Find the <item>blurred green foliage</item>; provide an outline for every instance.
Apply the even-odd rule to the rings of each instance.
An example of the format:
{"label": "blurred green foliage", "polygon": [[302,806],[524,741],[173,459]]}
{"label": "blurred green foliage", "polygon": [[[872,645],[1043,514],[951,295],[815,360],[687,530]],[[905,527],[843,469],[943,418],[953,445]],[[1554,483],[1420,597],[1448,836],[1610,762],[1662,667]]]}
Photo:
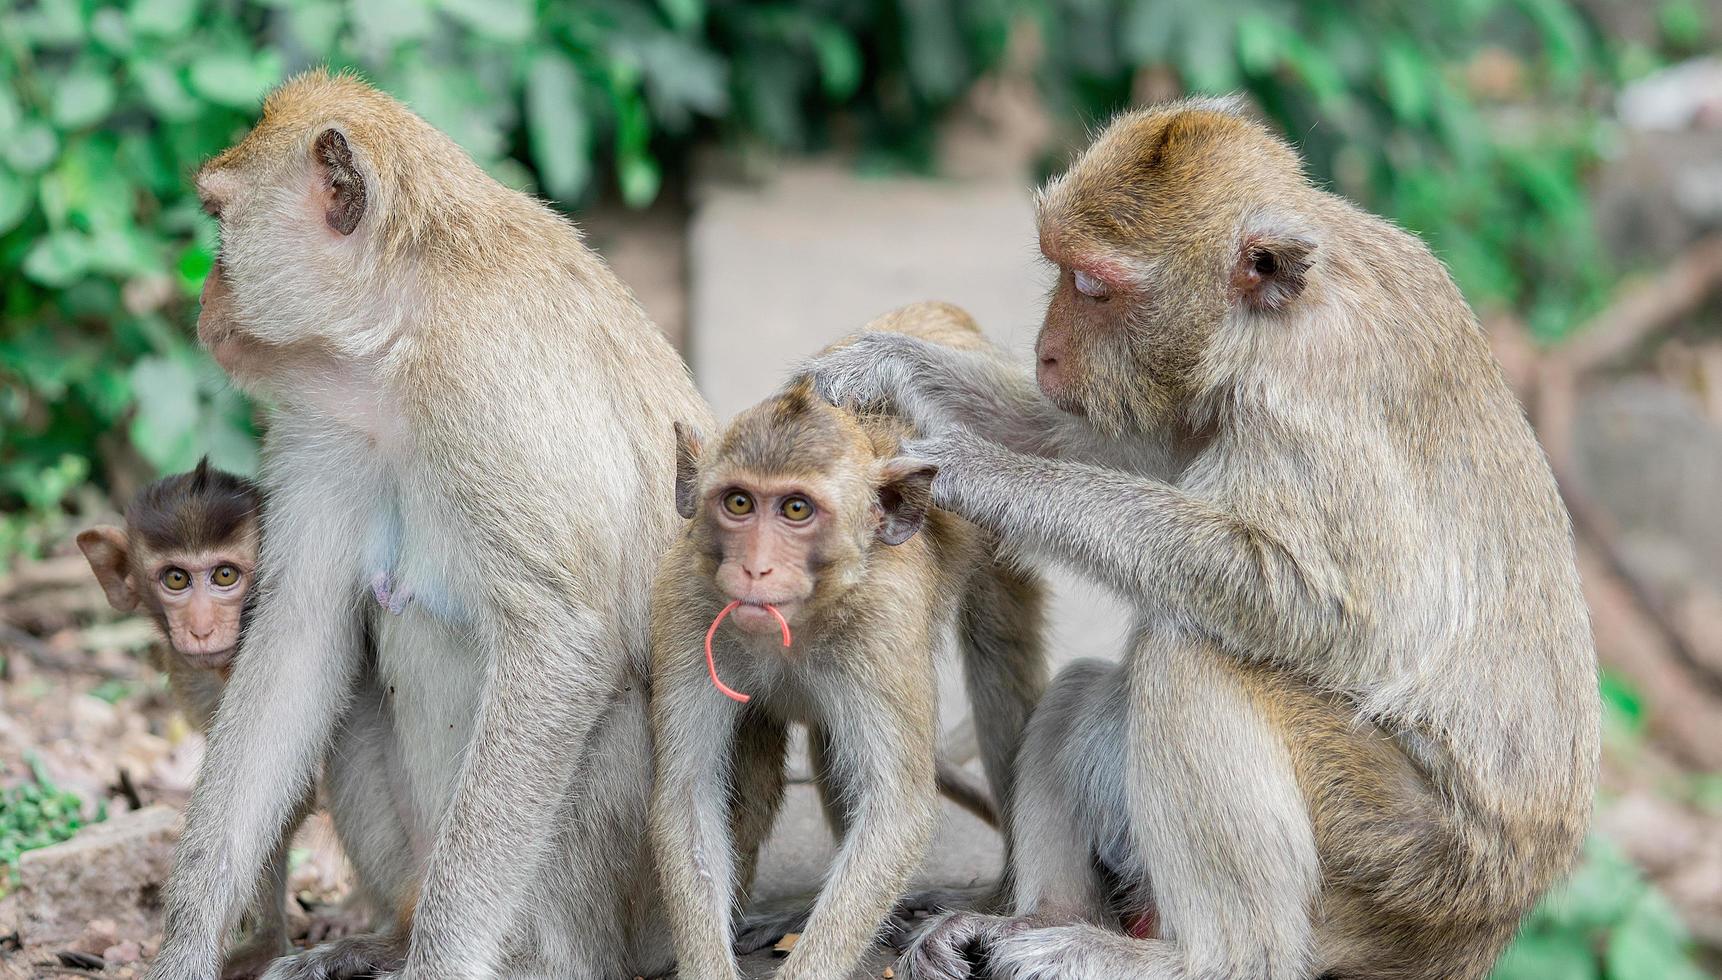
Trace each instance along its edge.
{"label": "blurred green foliage", "polygon": [[[872,158],[927,165],[939,116],[1006,56],[1015,27],[1035,26],[1036,69],[1052,106],[1067,117],[1095,123],[1133,99],[1144,78],[1164,77],[1174,90],[1247,91],[1304,146],[1316,175],[1428,237],[1477,304],[1514,310],[1551,340],[1600,302],[1612,281],[1593,234],[1582,180],[1607,133],[1593,110],[1624,60],[1647,66],[1655,53],[1610,51],[1572,0],[1459,0],[1453,3],[1258,0],[1229,6],[1173,0],[133,0],[0,0],[0,558],[37,549],[72,487],[125,466],[140,474],[186,468],[205,452],[219,465],[247,473],[256,463],[249,409],[188,340],[196,293],[211,261],[214,230],[188,192],[194,166],[243,133],[265,92],[289,73],[317,63],[358,68],[444,129],[503,181],[576,204],[608,191],[637,206],[652,200],[699,140],[781,150],[851,142]],[[1679,0],[1662,8],[1668,44],[1690,43],[1707,29],[1699,6]]]}
{"label": "blurred green foliage", "polygon": [[1703,980],[1707,975],[1689,955],[1690,938],[1676,913],[1663,896],[1647,884],[1635,866],[1604,838],[1590,839],[1581,866],[1528,917],[1516,942],[1495,968],[1490,980]]}

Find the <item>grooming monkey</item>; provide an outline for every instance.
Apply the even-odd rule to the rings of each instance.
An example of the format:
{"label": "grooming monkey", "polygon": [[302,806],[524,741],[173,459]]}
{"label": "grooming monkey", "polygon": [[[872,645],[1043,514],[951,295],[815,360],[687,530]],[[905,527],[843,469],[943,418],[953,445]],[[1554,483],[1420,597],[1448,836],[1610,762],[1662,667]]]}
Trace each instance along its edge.
{"label": "grooming monkey", "polygon": [[[994,564],[989,542],[953,515],[927,509],[932,469],[895,451],[907,429],[895,418],[850,414],[816,398],[805,380],[738,417],[706,452],[697,434],[679,425],[676,503],[689,528],[663,560],[654,591],[652,708],[657,776],[652,809],[652,834],[683,977],[737,977],[730,910],[751,884],[758,852],[782,799],[787,727],[807,723],[821,798],[842,848],[780,977],[844,977],[865,954],[921,858],[937,815],[935,652],[960,614],[965,666],[988,761],[1000,801],[1009,800],[1008,763],[1045,677],[1039,636],[1040,592],[1034,581]],[[975,349],[983,344],[968,316],[951,307],[927,303],[894,313],[879,324]],[[711,625],[733,606],[729,630]],[[700,653],[710,630],[712,664]]]}
{"label": "grooming monkey", "polygon": [[1000,534],[1005,545],[1071,565],[1133,600],[1138,619],[1121,664],[1074,664],[1055,679],[1024,736],[1014,807],[1014,916],[952,913],[929,922],[906,952],[899,973],[920,980],[969,975],[1051,978],[1468,978],[1485,976],[1526,910],[1567,867],[1588,824],[1599,746],[1595,661],[1565,514],[1546,463],[1457,287],[1421,241],[1311,184],[1293,150],[1227,102],[1193,101],[1121,116],[1038,201],[1040,249],[1059,271],[1036,347],[1039,392],[993,362],[901,336],[872,335],[813,363],[820,391],[840,403],[887,401],[929,434],[902,449],[937,466],[932,501]]}
{"label": "grooming monkey", "polygon": [[[143,488],[126,508],[123,527],[100,526],[81,531],[76,540],[113,609],[126,613],[142,608],[160,631],[167,649],[156,664],[167,674],[174,697],[196,728],[208,732],[231,671],[256,570],[263,499],[252,482],[211,467],[205,457],[192,472],[167,476]],[[286,916],[288,849],[294,831],[316,806],[315,791],[305,795],[258,883],[241,928],[248,941],[227,958],[221,975],[228,978],[253,977],[291,948]],[[361,771],[348,743],[387,729],[373,711],[377,696],[371,684],[356,700],[336,737],[336,752],[325,782],[338,829],[352,832],[355,820],[375,821],[372,810],[382,805],[382,819],[388,819],[387,773]],[[315,919],[310,935],[314,941],[344,932],[356,918],[352,903],[340,913]],[[362,908],[388,909],[389,897],[373,893],[367,866],[360,864],[356,895]]]}
{"label": "grooming monkey", "polygon": [[[385,886],[394,895],[416,895],[404,961],[379,957],[390,978],[658,975],[670,966],[642,824],[649,798],[647,607],[655,561],[674,533],[674,510],[657,488],[673,485],[673,460],[648,451],[676,421],[708,418],[684,365],[576,229],[546,206],[493,182],[456,145],[394,100],[350,77],[308,72],[272,93],[254,130],[198,172],[198,193],[221,227],[221,251],[206,281],[198,334],[231,376],[270,405],[261,481],[267,499],[256,604],[193,797],[165,900],[166,933],[152,978],[212,978],[228,923],[317,767],[364,670],[366,625],[375,627],[375,668],[391,728],[384,747],[399,753],[409,837],[427,841]],[[367,937],[277,962],[271,977],[346,976],[365,969],[364,950],[390,952],[388,937]],[[350,845],[356,856],[400,842],[376,828]]]}

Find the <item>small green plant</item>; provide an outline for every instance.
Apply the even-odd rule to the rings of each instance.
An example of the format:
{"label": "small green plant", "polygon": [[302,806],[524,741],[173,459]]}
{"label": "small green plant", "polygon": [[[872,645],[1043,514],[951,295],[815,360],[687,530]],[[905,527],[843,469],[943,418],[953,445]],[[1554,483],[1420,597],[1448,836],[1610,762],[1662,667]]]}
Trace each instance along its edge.
{"label": "small green plant", "polygon": [[[8,890],[15,881],[19,859],[25,851],[49,846],[72,838],[86,822],[84,801],[74,793],[57,788],[49,778],[39,759],[31,758],[31,777],[19,784],[0,791],[0,895]],[[92,823],[106,819],[105,803],[99,803]]]}
{"label": "small green plant", "polygon": [[1513,946],[1498,964],[1491,980],[1702,980],[1707,975],[1692,958],[1690,937],[1672,907],[1615,845],[1600,837],[1588,841],[1583,862],[1564,885],[1548,896],[1528,918]]}

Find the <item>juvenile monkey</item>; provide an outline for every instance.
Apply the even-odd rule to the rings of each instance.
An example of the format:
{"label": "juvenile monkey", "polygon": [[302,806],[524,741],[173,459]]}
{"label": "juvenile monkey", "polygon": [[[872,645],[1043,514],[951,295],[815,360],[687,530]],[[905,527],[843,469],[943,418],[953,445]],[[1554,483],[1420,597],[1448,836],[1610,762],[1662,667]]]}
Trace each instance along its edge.
{"label": "juvenile monkey", "polygon": [[[310,782],[365,669],[368,625],[411,827],[426,837],[391,894],[417,892],[404,962],[378,957],[390,978],[659,975],[670,966],[644,834],[650,766],[646,696],[648,595],[657,557],[673,535],[672,461],[648,451],[677,420],[708,417],[683,363],[573,226],[544,205],[496,183],[453,143],[399,103],[353,78],[312,71],[275,90],[250,134],[199,170],[197,191],[220,225],[221,250],[205,284],[198,334],[235,379],[270,406],[261,482],[267,497],[257,606],[214,729],[165,898],[165,937],[151,975],[159,980],[213,977],[223,937],[246,882],[277,842],[300,789]],[[351,943],[278,962],[272,977],[319,977],[360,972],[364,949]]]}
{"label": "juvenile monkey", "polygon": [[931,921],[906,952],[898,973],[921,980],[971,975],[1042,978],[1482,978],[1528,907],[1567,868],[1588,823],[1599,751],[1595,661],[1565,514],[1546,463],[1462,295],[1419,240],[1311,184],[1293,150],[1227,102],[1194,101],[1123,115],[1038,200],[1040,247],[1059,272],[1036,347],[1038,391],[995,363],[900,336],[876,335],[822,357],[813,366],[821,392],[841,403],[889,402],[930,435],[902,449],[937,466],[932,501],[1000,534],[1006,545],[1072,565],[1134,601],[1138,619],[1121,664],[1081,663],[1063,671],[1037,709],[1023,745],[1015,804],[1014,916],[953,913]]}
{"label": "juvenile monkey", "polygon": [[[81,532],[76,540],[112,607],[123,613],[142,609],[157,626],[167,646],[156,665],[168,675],[171,690],[192,724],[208,732],[232,669],[256,572],[263,498],[252,482],[211,467],[206,457],[190,472],[165,477],[143,488],[126,508],[123,527],[101,525]],[[316,806],[316,793],[305,794],[269,862],[246,911],[242,931],[249,940],[225,959],[224,978],[257,976],[271,960],[291,950],[286,918],[288,846],[295,830]],[[395,820],[394,809],[378,791],[388,774],[361,770],[365,754],[350,749],[366,733],[384,727],[367,711],[376,694],[368,688],[344,722],[326,784],[341,836],[351,839],[356,827]],[[357,907],[388,908],[387,898],[371,889],[373,878],[361,864],[356,899],[340,913],[313,921],[312,939],[342,934],[357,917]]]}
{"label": "juvenile monkey", "polygon": [[[654,590],[653,643],[656,782],[651,826],[682,977],[737,977],[730,912],[751,882],[757,851],[782,800],[786,727],[807,723],[825,809],[843,843],[803,934],[779,976],[817,978],[844,976],[866,952],[921,857],[937,815],[935,652],[961,612],[983,635],[964,638],[970,686],[991,698],[976,709],[1003,746],[987,745],[991,757],[1007,762],[1043,677],[1035,585],[993,565],[990,544],[967,523],[926,506],[932,469],[895,451],[907,428],[890,417],[851,414],[818,400],[804,381],[738,417],[706,452],[698,435],[679,425],[676,503],[689,528],[663,560]],[[981,341],[968,317],[951,307],[928,305],[902,310],[886,323],[974,347]],[[988,603],[1003,589],[1015,592],[1015,602]],[[994,711],[1017,719],[1017,729],[999,724]],[[711,625],[733,607],[728,629]],[[708,632],[712,639],[710,664],[701,649]]]}

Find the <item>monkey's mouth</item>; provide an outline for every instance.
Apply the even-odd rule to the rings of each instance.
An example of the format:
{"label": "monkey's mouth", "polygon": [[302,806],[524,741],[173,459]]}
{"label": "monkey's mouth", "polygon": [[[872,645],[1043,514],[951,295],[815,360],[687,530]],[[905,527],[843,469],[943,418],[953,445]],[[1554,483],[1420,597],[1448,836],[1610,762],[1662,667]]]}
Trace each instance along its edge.
{"label": "monkey's mouth", "polygon": [[209,649],[201,649],[193,642],[182,643],[177,640],[173,645],[193,668],[204,670],[216,670],[226,667],[231,661],[235,652],[232,645],[216,648],[212,643]]}
{"label": "monkey's mouth", "polygon": [[800,599],[793,599],[771,602],[751,598],[740,600],[741,604],[731,613],[730,620],[736,627],[749,634],[777,634],[782,630],[779,621],[767,606],[775,608],[785,621],[793,622],[800,606]]}

